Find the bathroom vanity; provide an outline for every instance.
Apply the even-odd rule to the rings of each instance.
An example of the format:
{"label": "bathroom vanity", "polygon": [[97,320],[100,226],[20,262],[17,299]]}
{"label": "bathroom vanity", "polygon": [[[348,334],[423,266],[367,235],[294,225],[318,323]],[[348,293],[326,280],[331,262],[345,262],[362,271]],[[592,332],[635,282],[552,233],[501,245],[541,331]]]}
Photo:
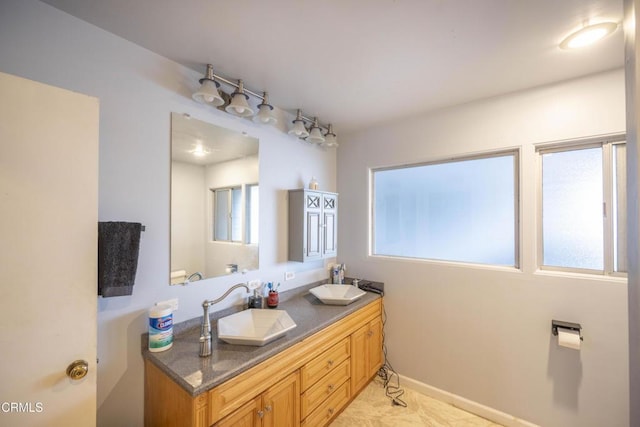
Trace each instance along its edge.
{"label": "bathroom vanity", "polygon": [[382,344],[382,299],[376,294],[368,293],[362,298],[347,306],[324,305],[308,292],[309,287],[282,293],[279,309],[287,310],[298,326],[284,336],[262,347],[231,345],[218,340],[214,329],[212,356],[202,358],[198,357],[199,320],[180,332],[176,332],[173,349],[160,353],[152,353],[146,350],[143,337],[143,354],[145,361],[145,426],[217,426],[278,426],[321,426],[330,423],[376,374],[383,363]]}

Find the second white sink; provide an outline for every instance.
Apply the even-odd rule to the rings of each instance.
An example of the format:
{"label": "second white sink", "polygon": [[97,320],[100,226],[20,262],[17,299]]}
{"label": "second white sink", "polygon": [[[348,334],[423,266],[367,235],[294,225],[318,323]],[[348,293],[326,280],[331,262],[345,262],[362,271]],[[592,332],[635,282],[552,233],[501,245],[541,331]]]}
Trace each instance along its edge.
{"label": "second white sink", "polygon": [[225,317],[218,320],[218,338],[228,343],[232,344],[256,346],[262,346],[286,334],[286,332],[297,326],[285,310],[264,309],[249,309]]}
{"label": "second white sink", "polygon": [[357,300],[367,293],[355,286],[349,285],[340,285],[324,284],[310,289],[310,292],[317,298],[325,304],[332,305],[347,305]]}

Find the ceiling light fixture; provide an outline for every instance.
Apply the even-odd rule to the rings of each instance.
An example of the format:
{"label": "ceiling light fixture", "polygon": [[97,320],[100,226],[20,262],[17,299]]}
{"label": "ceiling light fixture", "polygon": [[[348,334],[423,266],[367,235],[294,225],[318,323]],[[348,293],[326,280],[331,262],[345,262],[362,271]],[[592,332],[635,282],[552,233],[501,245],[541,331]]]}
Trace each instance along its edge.
{"label": "ceiling light fixture", "polygon": [[210,104],[216,107],[224,104],[224,100],[220,95],[218,91],[219,83],[215,82],[214,77],[214,73],[212,65],[208,64],[207,67],[207,73],[205,77],[199,80],[201,87],[191,96],[196,102]]}
{"label": "ceiling light fixture", "polygon": [[231,102],[225,109],[227,112],[240,117],[249,117],[253,116],[254,112],[251,108],[248,103],[249,96],[245,94],[243,82],[242,80],[238,80],[237,89],[231,94]]}
{"label": "ceiling light fixture", "polygon": [[[278,121],[273,112],[274,108],[269,102],[267,92],[257,93],[245,88],[243,80],[232,81],[215,74],[211,64],[207,64],[206,76],[199,80],[201,86],[192,96],[194,100],[200,103],[209,104],[221,109],[225,104],[225,99],[229,99],[227,93],[219,91],[220,82],[235,89],[231,94],[229,103],[225,106],[224,111],[240,117],[252,117],[255,123],[275,125]],[[308,142],[330,147],[338,147],[335,133],[331,125],[325,126],[320,123],[317,117],[310,119],[302,114],[302,110],[298,110],[292,126],[288,133],[302,139],[306,139]],[[249,103],[250,95],[262,101],[257,105],[257,114]],[[305,122],[311,126],[307,129]],[[328,132],[323,133],[324,129]]]}
{"label": "ceiling light fixture", "polygon": [[299,138],[305,138],[309,136],[309,133],[305,127],[303,118],[302,113],[300,109],[298,109],[296,119],[292,120],[293,126],[288,133],[295,136]]}
{"label": "ceiling light fixture", "polygon": [[263,98],[262,103],[258,105],[258,114],[254,115],[253,121],[257,123],[268,124],[276,124],[277,120],[273,113],[273,106],[269,104],[267,92],[263,92]]}
{"label": "ceiling light fixture", "polygon": [[317,117],[314,117],[311,127],[310,126],[309,136],[306,138],[307,142],[321,144],[325,142],[325,139],[321,131],[319,126]]}
{"label": "ceiling light fixture", "polygon": [[587,25],[579,30],[574,32],[565,38],[559,45],[561,49],[572,49],[584,47],[592,44],[602,39],[616,31],[618,27],[618,23],[612,22],[603,22],[601,23]]}
{"label": "ceiling light fixture", "polygon": [[338,145],[336,134],[333,132],[333,128],[332,124],[328,124],[328,130],[326,134],[325,135],[325,145],[328,147],[337,147]]}

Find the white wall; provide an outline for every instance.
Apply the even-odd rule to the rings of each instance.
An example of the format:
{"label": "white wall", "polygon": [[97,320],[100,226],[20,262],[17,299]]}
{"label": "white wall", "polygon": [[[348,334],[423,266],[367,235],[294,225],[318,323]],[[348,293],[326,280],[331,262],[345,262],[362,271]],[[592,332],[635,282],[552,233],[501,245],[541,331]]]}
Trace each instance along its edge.
{"label": "white wall", "polygon": [[[341,228],[339,243],[341,261],[347,262],[350,274],[386,282],[387,342],[389,358],[395,368],[405,376],[543,426],[627,426],[629,421],[627,296],[626,281],[535,272],[536,208],[534,143],[625,131],[624,72],[617,70],[592,77],[461,106],[436,113],[374,128],[342,137],[338,155],[338,188],[341,198]],[[373,258],[367,255],[369,213],[368,184],[369,168],[441,159],[466,153],[500,149],[521,146],[521,270],[460,266],[445,263]],[[580,352],[557,347],[550,332],[551,319],[579,322],[583,326],[584,342]]]}
{"label": "white wall", "polygon": [[205,244],[207,233],[205,218],[206,211],[205,202],[206,198],[205,183],[205,166],[176,161],[171,161],[171,261],[170,271],[185,270],[187,277],[195,272],[204,272],[206,264],[205,259]]}
{"label": "white wall", "polygon": [[[35,0],[3,0],[0,4],[0,71],[13,74],[98,97],[100,102],[99,220],[139,221],[147,226],[141,244],[138,272],[132,296],[98,300],[98,426],[140,426],[143,418],[143,363],[140,350],[140,336],[146,329],[146,310],[156,301],[178,297],[181,306],[174,319],[178,322],[201,315],[201,300],[218,296],[238,279],[221,277],[187,287],[169,287],[169,260],[170,112],[187,113],[196,118],[238,131],[244,131],[260,140],[260,177],[261,219],[260,270],[246,275],[246,279],[282,281],[286,270],[295,269],[298,273],[295,280],[282,283],[284,290],[327,276],[323,268],[311,269],[287,262],[287,213],[286,189],[301,187],[315,175],[327,191],[336,190],[336,168],[335,151],[323,150],[292,138],[278,129],[262,127],[194,102],[189,98],[201,75]],[[226,305],[238,303],[236,299],[230,298]],[[50,286],[44,276],[42,286]]]}

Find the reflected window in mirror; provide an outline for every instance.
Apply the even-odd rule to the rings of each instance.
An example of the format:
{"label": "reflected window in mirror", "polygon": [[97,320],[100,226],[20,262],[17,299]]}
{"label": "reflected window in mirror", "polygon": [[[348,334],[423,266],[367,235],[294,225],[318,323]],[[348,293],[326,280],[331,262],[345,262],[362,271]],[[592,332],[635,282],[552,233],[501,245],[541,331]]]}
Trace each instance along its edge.
{"label": "reflected window in mirror", "polygon": [[212,209],[213,215],[213,240],[217,241],[242,242],[242,223],[241,219],[242,215],[242,191],[240,186],[228,188],[212,189],[213,196],[212,199],[214,205]]}
{"label": "reflected window in mirror", "polygon": [[247,185],[246,188],[247,195],[246,200],[247,224],[246,228],[247,232],[246,243],[254,245],[257,245],[259,241],[259,215],[258,211],[259,203],[259,187],[257,183]]}

